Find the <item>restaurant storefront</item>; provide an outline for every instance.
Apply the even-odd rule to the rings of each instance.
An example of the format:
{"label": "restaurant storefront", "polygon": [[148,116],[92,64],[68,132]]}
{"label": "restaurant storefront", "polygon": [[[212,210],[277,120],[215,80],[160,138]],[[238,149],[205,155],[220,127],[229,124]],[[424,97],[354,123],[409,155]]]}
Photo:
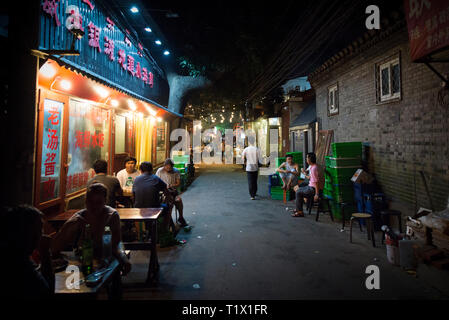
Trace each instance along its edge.
{"label": "restaurant storefront", "polygon": [[[38,112],[36,130],[35,171],[33,204],[45,213],[56,213],[67,209],[69,202],[82,196],[85,192],[87,181],[95,175],[91,165],[96,159],[108,160],[108,174],[115,174],[123,168],[123,160],[128,156],[136,157],[137,162],[150,161],[156,166],[162,164],[169,152],[169,137],[170,123],[181,116],[166,109],[168,97],[168,84],[164,74],[150,54],[145,53],[140,43],[135,44],[127,29],[120,28],[120,23],[96,8],[83,10],[82,25],[78,24],[81,15],[78,7],[60,3],[73,14],[72,20],[57,24],[57,13],[52,14],[41,9],[39,49],[32,51],[40,60],[37,76],[37,108]],[[60,54],[67,49],[67,43],[72,43],[68,54]]]}

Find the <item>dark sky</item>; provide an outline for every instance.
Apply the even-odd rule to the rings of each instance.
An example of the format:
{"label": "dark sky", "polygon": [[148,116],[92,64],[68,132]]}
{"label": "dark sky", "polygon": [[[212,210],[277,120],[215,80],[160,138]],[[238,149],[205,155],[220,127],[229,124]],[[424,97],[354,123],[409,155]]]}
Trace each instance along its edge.
{"label": "dark sky", "polygon": [[[387,16],[391,11],[389,7],[397,7],[403,0],[378,0],[374,1],[364,0],[316,0],[240,1],[221,0],[209,1],[169,1],[156,0],[144,2],[166,38],[175,62],[181,56],[187,56],[195,64],[208,66],[208,71],[220,70],[217,85],[225,96],[235,92],[236,98],[246,96],[257,81],[254,81],[260,73],[270,67],[274,58],[278,57],[281,48],[290,31],[298,27],[294,41],[296,47],[293,52],[314,51],[305,59],[299,60],[296,66],[288,67],[295,72],[289,77],[306,75],[336,52],[367,31],[364,22],[366,16],[365,7],[370,4],[378,4],[381,8],[381,16]],[[151,11],[152,10],[167,10],[179,14],[179,18],[167,18],[165,12]],[[320,46],[316,45],[311,49],[310,45],[318,36],[321,40]],[[332,21],[336,21],[342,17],[341,21],[332,25]],[[215,80],[213,74],[207,75]],[[323,34],[327,37],[324,41]],[[270,79],[268,74],[265,78]]]}
{"label": "dark sky", "polygon": [[154,11],[149,11],[172,46],[174,54],[191,54],[206,57],[217,63],[228,63],[234,59],[240,59],[250,50],[256,50],[255,54],[265,61],[280,43],[296,21],[303,2],[292,0],[273,2],[266,4],[262,1],[165,1],[158,0],[146,2],[149,8],[168,10],[179,14],[179,18],[166,18],[165,13]]}
{"label": "dark sky", "polygon": [[[173,58],[184,56],[189,57],[193,63],[199,66],[204,65],[208,66],[208,71],[221,70],[217,84],[224,95],[234,94],[238,96],[245,95],[251,82],[263,69],[274,55],[280,44],[298,21],[305,5],[312,5],[313,1],[305,1],[291,0],[266,2],[262,1],[165,1],[157,0],[145,2],[148,9],[161,10],[169,10],[180,15],[179,18],[167,18],[164,12],[150,11],[151,15],[167,39]],[[217,73],[208,76],[213,78]]]}

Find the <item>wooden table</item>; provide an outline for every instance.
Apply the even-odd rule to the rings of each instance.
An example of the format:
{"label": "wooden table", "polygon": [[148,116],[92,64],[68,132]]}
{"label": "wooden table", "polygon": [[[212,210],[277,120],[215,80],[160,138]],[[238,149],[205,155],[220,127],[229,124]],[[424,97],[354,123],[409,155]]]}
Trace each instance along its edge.
{"label": "wooden table", "polygon": [[[162,212],[163,208],[117,208],[121,221],[125,222],[128,221],[141,221],[149,224],[150,236],[149,241],[143,242],[125,242],[123,243],[126,250],[139,250],[150,251],[150,254],[148,270],[146,282],[147,285],[153,285],[156,283],[159,266],[157,252],[157,220]],[[69,219],[79,210],[77,209],[72,209],[47,219],[49,223],[59,224],[63,223]]]}
{"label": "wooden table", "polygon": [[149,223],[150,231],[150,238],[148,242],[123,242],[125,249],[130,250],[150,250],[150,254],[148,270],[146,282],[147,285],[154,285],[157,280],[157,275],[159,270],[159,266],[157,252],[157,220],[162,212],[163,208],[119,208],[116,209],[120,216],[121,221],[141,221]]}
{"label": "wooden table", "polygon": [[[121,298],[120,266],[118,260],[114,258],[107,267],[108,271],[104,273],[102,278],[96,285],[91,287],[86,285],[84,276],[81,270],[81,264],[73,252],[62,252],[63,256],[69,263],[69,265],[76,266],[80,269],[79,278],[80,281],[78,290],[77,288],[68,289],[66,282],[68,278],[73,273],[66,273],[64,270],[55,274],[55,292],[56,298],[73,298],[73,296],[83,298],[90,298],[95,299],[100,291],[102,289],[106,287],[110,284],[112,285],[112,289],[108,291],[108,299]],[[69,279],[69,284],[74,282]]]}

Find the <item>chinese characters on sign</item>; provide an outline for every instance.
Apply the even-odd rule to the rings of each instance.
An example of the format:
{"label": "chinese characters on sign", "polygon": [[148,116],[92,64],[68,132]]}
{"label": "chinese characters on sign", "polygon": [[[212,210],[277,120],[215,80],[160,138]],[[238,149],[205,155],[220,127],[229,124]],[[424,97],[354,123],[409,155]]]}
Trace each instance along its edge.
{"label": "chinese characters on sign", "polygon": [[58,197],[59,193],[60,167],[60,149],[61,143],[60,139],[63,105],[62,103],[50,100],[45,100],[44,105],[44,124],[42,150],[41,179],[40,184],[41,182],[40,202],[44,202]]}
{"label": "chinese characters on sign", "polygon": [[404,5],[406,16],[410,42],[410,53],[413,62],[420,59],[444,47],[449,46],[449,3],[444,0],[404,0]]}
{"label": "chinese characters on sign", "polygon": [[77,173],[67,176],[67,190],[77,189],[82,188],[86,186],[89,179],[94,177],[95,175],[94,171],[91,171],[90,176],[88,171],[84,172]]}
{"label": "chinese characters on sign", "polygon": [[58,26],[60,26],[60,22],[58,18],[57,11],[59,0],[46,0],[42,3],[43,9],[43,11],[48,14],[53,18],[55,19],[57,27]]}
{"label": "chinese characters on sign", "polygon": [[75,148],[86,148],[93,147],[91,148],[98,147],[103,148],[104,146],[104,134],[100,132],[98,133],[91,134],[90,131],[84,131],[84,132],[76,130],[75,133]]}
{"label": "chinese characters on sign", "polygon": [[[61,10],[70,16],[66,17],[65,26],[69,31],[74,32],[78,30],[79,32],[75,33],[80,40],[84,37],[83,18],[77,5],[68,5],[67,2],[60,2],[60,0],[45,0],[42,2],[43,12],[55,20],[58,27],[61,25],[58,16],[59,9],[57,5],[65,6],[65,10]],[[102,45],[104,49],[104,54],[108,57],[110,61],[115,61],[115,53],[116,45],[115,40],[110,37],[101,35],[99,33],[113,31],[115,24],[110,17],[105,17],[106,28],[103,28],[92,21],[87,24],[88,30],[88,37],[87,42],[88,46],[93,48],[101,53]],[[118,57],[117,61],[124,70],[128,71],[131,76],[142,80],[144,84],[153,88],[153,83],[154,76],[147,68],[143,67],[141,61],[136,61],[136,58],[143,57],[143,47],[141,43],[138,43],[137,54],[126,52],[118,47]],[[124,39],[125,46],[131,48],[133,47],[132,43],[126,34],[130,34],[129,30],[125,30]],[[90,0],[83,0],[82,2],[88,5],[91,11],[94,11],[94,6]],[[103,38],[105,43],[101,44],[101,38]],[[121,40],[119,43],[123,43]]]}
{"label": "chinese characters on sign", "polygon": [[89,46],[96,48],[97,48],[99,52],[101,52],[100,43],[99,44],[100,33],[100,29],[91,22],[88,24],[89,32]]}

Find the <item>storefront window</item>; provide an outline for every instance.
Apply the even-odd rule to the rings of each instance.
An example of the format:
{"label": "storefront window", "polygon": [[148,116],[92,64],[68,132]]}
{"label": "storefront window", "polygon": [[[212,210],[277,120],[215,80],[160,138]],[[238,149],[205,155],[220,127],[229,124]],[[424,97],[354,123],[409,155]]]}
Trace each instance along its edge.
{"label": "storefront window", "polygon": [[55,199],[60,196],[60,175],[61,153],[62,141],[61,132],[63,117],[63,103],[51,100],[45,99],[44,104],[44,119],[43,128],[42,153],[40,187],[40,203]]}
{"label": "storefront window", "polygon": [[67,194],[72,193],[85,188],[88,180],[95,175],[91,165],[98,159],[109,160],[109,137],[110,111],[94,106],[87,103],[77,101],[72,99],[69,106],[69,125],[68,148],[68,163],[67,188]]}
{"label": "storefront window", "polygon": [[160,163],[164,161],[165,160],[166,152],[166,122],[162,121],[158,121],[157,126],[157,134],[156,155],[156,163]]}

